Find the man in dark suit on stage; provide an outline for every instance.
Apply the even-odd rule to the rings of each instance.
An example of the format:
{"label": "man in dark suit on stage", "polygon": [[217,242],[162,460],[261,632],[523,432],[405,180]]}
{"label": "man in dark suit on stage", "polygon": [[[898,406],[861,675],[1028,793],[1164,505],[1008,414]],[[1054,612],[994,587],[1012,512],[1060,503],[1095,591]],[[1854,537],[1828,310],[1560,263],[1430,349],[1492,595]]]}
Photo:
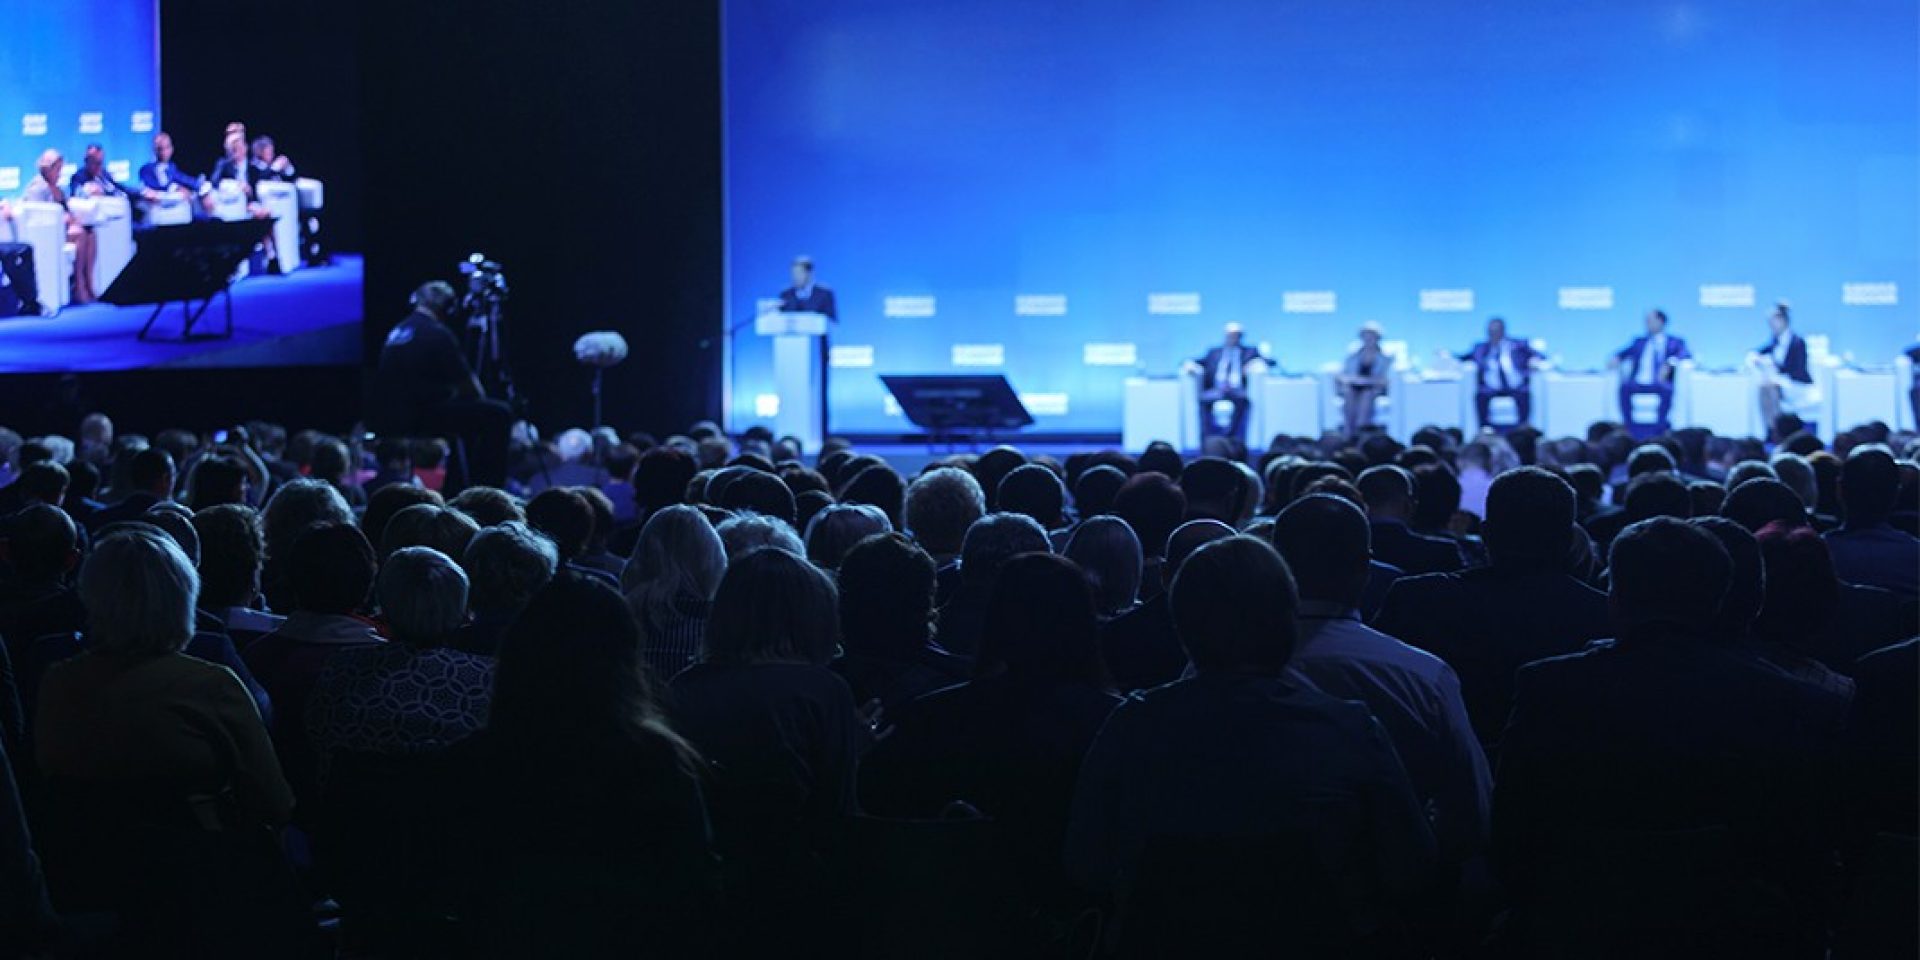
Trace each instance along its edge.
{"label": "man in dark suit on stage", "polygon": [[[1610,358],[1610,368],[1629,365],[1618,389],[1623,421],[1636,439],[1647,439],[1670,430],[1669,416],[1673,400],[1675,370],[1678,363],[1691,357],[1685,341],[1666,332],[1668,319],[1663,310],[1655,309],[1645,314],[1646,333]],[[1634,397],[1650,394],[1658,399],[1657,416],[1652,422],[1643,422],[1633,414]]]}
{"label": "man in dark suit on stage", "polygon": [[[833,290],[816,282],[811,256],[801,255],[795,258],[791,266],[792,286],[782,291],[779,295],[781,312],[809,312],[823,314],[832,324],[837,324],[837,308]],[[829,334],[823,333],[819,338],[820,386],[819,407],[823,438],[827,428],[828,414],[826,381],[829,364]]]}
{"label": "man in dark suit on stage", "polygon": [[1502,433],[1528,423],[1530,415],[1530,369],[1537,355],[1526,341],[1507,338],[1505,320],[1496,316],[1488,321],[1487,340],[1477,344],[1459,359],[1476,363],[1477,373],[1476,409],[1481,430],[1494,429],[1489,423],[1489,410],[1493,397],[1510,397],[1516,406],[1516,417],[1513,423],[1497,429]]}
{"label": "man in dark suit on stage", "polygon": [[[1222,434],[1243,443],[1250,404],[1247,389],[1248,374],[1255,369],[1264,368],[1266,362],[1257,348],[1242,344],[1243,329],[1238,322],[1230,322],[1224,327],[1224,343],[1208,350],[1196,364],[1201,379],[1200,386],[1201,425],[1203,438]],[[1213,405],[1222,401],[1232,404],[1233,411],[1229,425],[1223,432],[1218,426],[1213,415]]]}

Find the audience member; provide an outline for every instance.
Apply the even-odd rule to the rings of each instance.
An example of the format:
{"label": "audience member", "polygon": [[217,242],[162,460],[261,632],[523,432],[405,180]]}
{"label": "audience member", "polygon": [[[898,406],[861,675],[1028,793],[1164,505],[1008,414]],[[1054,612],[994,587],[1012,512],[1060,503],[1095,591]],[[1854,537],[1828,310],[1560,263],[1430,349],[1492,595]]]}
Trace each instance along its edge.
{"label": "audience member", "polygon": [[831,572],[838,569],[842,559],[854,545],[873,535],[893,531],[884,511],[867,504],[837,504],[823,509],[810,520],[805,535],[805,558],[821,569]]}
{"label": "audience member", "polygon": [[950,654],[935,642],[935,568],[929,555],[901,533],[878,532],[859,540],[836,567],[842,655],[832,665],[849,686],[857,702],[876,700],[888,711],[925,694],[962,680],[967,674],[967,662]]}
{"label": "audience member", "polygon": [[1029,516],[1015,513],[990,513],[971,525],[964,539],[960,564],[960,583],[940,613],[941,643],[949,651],[962,656],[972,656],[980,649],[993,587],[1001,565],[1016,554],[1050,551],[1050,545],[1044,529]]}
{"label": "audience member", "polygon": [[1142,576],[1143,554],[1141,543],[1131,528],[1120,518],[1109,516],[1099,516],[1084,521],[1074,528],[1062,552],[1069,559],[1080,565],[1094,587],[1097,612],[1103,621],[1122,615],[1136,605]]}
{"label": "audience member", "polygon": [[1491,754],[1511,707],[1514,675],[1524,663],[1577,651],[1589,641],[1609,636],[1606,597],[1566,572],[1575,511],[1573,490],[1566,482],[1541,468],[1519,468],[1500,475],[1487,492],[1482,533],[1489,555],[1490,565],[1458,573],[1410,577],[1394,583],[1373,626],[1381,632],[1437,655],[1456,671],[1473,726]]}
{"label": "audience member", "polygon": [[1294,574],[1299,596],[1299,632],[1288,673],[1329,696],[1366,703],[1391,739],[1421,802],[1428,810],[1442,858],[1457,864],[1479,853],[1485,844],[1492,784],[1485,756],[1471,726],[1455,672],[1438,658],[1361,624],[1356,608],[1369,576],[1369,522],[1359,508],[1337,497],[1317,493],[1293,502],[1274,519],[1273,543]]}
{"label": "audience member", "polygon": [[1354,483],[1364,499],[1370,523],[1373,558],[1412,575],[1455,572],[1466,564],[1460,547],[1453,541],[1415,533],[1407,524],[1415,509],[1413,478],[1405,469],[1391,464],[1367,468]]}
{"label": "audience member", "polygon": [[[453,748],[464,774],[454,819],[467,825],[454,849],[462,916],[473,925],[470,940],[488,956],[597,956],[617,944],[639,944],[664,955],[693,955],[707,944],[719,881],[703,795],[704,761],[668,723],[641,658],[642,642],[633,619],[613,593],[589,578],[563,571],[534,595],[501,647],[486,728]],[[501,829],[504,824],[537,825],[537,829]]]}
{"label": "audience member", "polygon": [[[1245,536],[1205,544],[1186,560],[1170,589],[1173,618],[1195,666],[1195,676],[1131,697],[1114,712],[1095,737],[1081,768],[1065,843],[1067,870],[1093,892],[1154,888],[1156,867],[1206,881],[1222,894],[1245,898],[1243,876],[1270,869],[1275,848],[1300,854],[1289,863],[1342,910],[1340,917],[1322,914],[1327,936],[1353,945],[1385,925],[1430,876],[1434,839],[1388,736],[1365,708],[1287,682],[1285,673],[1297,640],[1295,587],[1286,565],[1270,546]],[[1288,942],[1326,950],[1317,930],[1289,929]],[[1262,914],[1294,904],[1247,903],[1244,909]],[[1128,917],[1117,920],[1124,939]],[[1221,869],[1202,872],[1209,861]]]}
{"label": "audience member", "polygon": [[1888,589],[1909,599],[1920,596],[1920,539],[1893,528],[1888,521],[1897,504],[1900,487],[1899,470],[1891,453],[1883,445],[1873,444],[1855,447],[1842,463],[1838,492],[1844,516],[1842,526],[1826,535],[1835,570],[1843,581]]}
{"label": "audience member", "polygon": [[643,660],[657,682],[664,684],[698,658],[711,612],[711,603],[727,568],[728,555],[720,537],[698,509],[678,504],[651,513],[622,574],[626,599],[638,625]]}
{"label": "audience member", "polygon": [[1816,882],[1823,782],[1813,758],[1831,732],[1807,729],[1813,688],[1749,658],[1710,636],[1729,587],[1731,562],[1711,534],[1671,517],[1637,523],[1620,534],[1610,551],[1611,606],[1618,639],[1571,655],[1541,660],[1519,671],[1511,719],[1502,738],[1493,823],[1494,861],[1516,901],[1511,933],[1515,948],[1527,954],[1557,953],[1575,946],[1584,954],[1640,955],[1657,948],[1662,954],[1767,956],[1804,955],[1817,933],[1802,915],[1769,898]]}
{"label": "audience member", "polygon": [[[1178,680],[1189,666],[1187,655],[1175,632],[1169,600],[1163,589],[1128,611],[1102,623],[1102,652],[1116,690],[1127,691],[1149,689]],[[1165,557],[1156,574],[1169,584],[1186,558],[1204,544],[1235,535],[1232,528],[1218,521],[1201,519],[1187,522],[1173,531],[1164,550]]]}
{"label": "audience member", "polygon": [[494,677],[494,659],[457,650],[448,645],[466,617],[469,578],[451,558],[433,548],[414,546],[398,549],[381,564],[376,586],[380,607],[394,642],[342,650],[329,658],[311,690],[305,723],[319,773],[324,780],[329,761],[335,753],[416,754],[443,750],[485,726]]}
{"label": "audience member", "polygon": [[792,529],[782,522],[774,519],[755,515],[727,517],[714,525],[730,562],[752,550],[764,547],[779,549],[804,559],[808,553],[806,547]]}
{"label": "audience member", "polygon": [[940,467],[928,471],[914,480],[907,488],[904,507],[905,531],[931,555],[938,566],[944,567],[958,560],[967,529],[985,513],[985,495],[971,473],[957,467]]}
{"label": "audience member", "polygon": [[460,564],[471,579],[468,603],[472,618],[460,628],[450,644],[455,650],[482,656],[496,656],[507,633],[532,597],[552,579],[559,567],[558,552],[552,541],[523,522],[512,520],[482,528],[473,538]]}

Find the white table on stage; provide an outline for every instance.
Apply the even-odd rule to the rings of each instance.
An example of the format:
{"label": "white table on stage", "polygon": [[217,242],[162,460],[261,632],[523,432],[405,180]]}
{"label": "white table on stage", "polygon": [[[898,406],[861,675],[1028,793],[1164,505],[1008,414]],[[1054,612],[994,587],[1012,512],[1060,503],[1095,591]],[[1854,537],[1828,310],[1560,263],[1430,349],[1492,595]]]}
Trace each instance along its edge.
{"label": "white table on stage", "polygon": [[1187,400],[1185,378],[1177,376],[1152,377],[1136,376],[1125,379],[1123,390],[1122,448],[1130,452],[1142,452],[1151,442],[1164,441],[1172,444],[1178,449],[1186,450],[1186,421],[1191,420],[1190,409],[1197,401]]}
{"label": "white table on stage", "polygon": [[1744,370],[1707,370],[1682,366],[1676,378],[1677,394],[1673,419],[1676,425],[1707,428],[1717,435],[1733,437],[1757,436],[1757,387],[1751,374]]}
{"label": "white table on stage", "polygon": [[[1391,430],[1396,437],[1406,440],[1415,432],[1428,425],[1443,427],[1468,424],[1472,416],[1471,380],[1456,374],[1439,374],[1429,375],[1407,370],[1399,376],[1392,388],[1397,399],[1391,407]],[[1462,396],[1465,390],[1466,417],[1462,418]]]}
{"label": "white table on stage", "polygon": [[299,237],[300,233],[299,192],[296,184],[277,181],[264,181],[256,184],[256,196],[274,221],[272,232],[275,256],[282,274],[290,273],[301,264]]}
{"label": "white table on stage", "polygon": [[0,220],[0,240],[27,244],[32,248],[35,264],[35,279],[41,304],[56,311],[70,300],[70,268],[65,251],[66,237],[66,211],[60,205],[46,202],[30,201],[13,204],[13,217],[9,220]]}
{"label": "white table on stage", "polygon": [[1270,371],[1250,381],[1252,405],[1249,428],[1249,448],[1263,451],[1276,434],[1298,437],[1318,438],[1321,431],[1321,381],[1315,376],[1281,374]]}
{"label": "white table on stage", "polygon": [[825,334],[828,322],[825,315],[813,312],[784,312],[773,310],[756,315],[755,333],[772,339],[775,388],[778,404],[773,427],[776,436],[791,436],[801,440],[802,450],[818,450],[824,439],[821,387],[823,374],[820,364],[819,338]]}
{"label": "white table on stage", "polygon": [[191,223],[193,218],[193,204],[198,201],[192,196],[176,192],[169,192],[156,200],[147,202],[146,207],[147,224],[152,227],[185,225]]}
{"label": "white table on stage", "polygon": [[1898,371],[1890,366],[1864,369],[1839,368],[1833,371],[1830,395],[1831,426],[1825,435],[1832,437],[1855,426],[1876,420],[1891,426],[1901,421],[1903,409],[1909,406],[1907,394]]}
{"label": "white table on stage", "polygon": [[103,196],[70,199],[68,207],[77,222],[92,229],[95,245],[95,259],[92,281],[95,294],[104,293],[132,258],[134,251],[131,202],[127,197]]}
{"label": "white table on stage", "polygon": [[1618,420],[1618,380],[1614,374],[1602,372],[1580,372],[1548,370],[1535,375],[1537,403],[1531,417],[1547,438],[1571,437],[1584,438],[1590,425],[1599,420]]}

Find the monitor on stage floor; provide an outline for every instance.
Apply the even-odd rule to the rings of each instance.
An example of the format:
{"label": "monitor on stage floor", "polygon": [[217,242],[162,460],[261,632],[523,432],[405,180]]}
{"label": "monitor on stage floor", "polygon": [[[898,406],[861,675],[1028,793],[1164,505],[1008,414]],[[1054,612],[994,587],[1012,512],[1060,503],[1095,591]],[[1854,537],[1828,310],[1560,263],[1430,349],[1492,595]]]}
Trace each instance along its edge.
{"label": "monitor on stage floor", "polygon": [[[912,429],[879,378],[889,374],[1004,373],[1036,418],[1035,432],[1119,433],[1126,379],[1173,374],[1238,321],[1284,370],[1312,372],[1341,359],[1363,321],[1378,321],[1418,364],[1468,349],[1497,314],[1569,369],[1598,369],[1637,333],[1646,310],[1663,307],[1704,367],[1732,367],[1769,336],[1764,317],[1776,300],[1792,303],[1798,329],[1861,364],[1890,363],[1920,329],[1920,11],[1910,0],[1832,4],[1727,0],[1472,4],[1314,0],[900,3],[896,0],[722,0],[727,324],[735,327],[790,285],[790,263],[804,253],[838,306],[827,353],[831,431],[895,435]],[[729,340],[727,402],[735,429],[762,422],[777,405],[769,345],[747,329]]]}

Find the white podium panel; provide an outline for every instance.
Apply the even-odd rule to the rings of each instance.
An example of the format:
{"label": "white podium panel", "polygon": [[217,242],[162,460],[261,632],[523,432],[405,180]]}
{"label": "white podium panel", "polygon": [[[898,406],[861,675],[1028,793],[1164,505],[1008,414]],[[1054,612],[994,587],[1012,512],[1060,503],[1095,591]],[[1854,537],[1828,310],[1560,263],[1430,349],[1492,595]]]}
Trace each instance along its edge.
{"label": "white podium panel", "polygon": [[1321,388],[1319,378],[1308,376],[1287,376],[1268,374],[1251,383],[1253,408],[1250,412],[1249,449],[1254,451],[1265,450],[1275,435],[1282,434],[1299,437],[1318,438],[1321,432]]}
{"label": "white podium panel", "polygon": [[[1458,376],[1425,377],[1415,373],[1405,373],[1392,388],[1398,399],[1391,409],[1391,428],[1395,436],[1407,442],[1417,430],[1429,425],[1438,427],[1463,426],[1471,422],[1472,412],[1471,380]],[[1466,416],[1462,417],[1463,390]]]}
{"label": "white podium panel", "polygon": [[290,273],[300,266],[299,246],[300,222],[298,188],[290,182],[264,181],[256,185],[257,197],[275,222],[272,231],[275,256],[282,274]]}
{"label": "white podium panel", "polygon": [[47,308],[57,310],[70,300],[69,268],[65,252],[66,236],[66,211],[58,204],[32,201],[14,204],[12,220],[0,220],[0,239],[27,244],[32,248],[35,262],[35,279],[41,304]]}
{"label": "white podium panel", "polygon": [[818,450],[824,439],[822,392],[824,372],[821,368],[818,337],[824,334],[828,320],[819,313],[767,311],[756,316],[755,333],[772,339],[775,389],[779,400],[773,427],[776,436],[791,436],[800,440],[803,450]]}
{"label": "white podium panel", "polygon": [[1125,451],[1138,453],[1155,441],[1165,441],[1180,449],[1185,449],[1182,424],[1191,403],[1184,402],[1183,377],[1128,377],[1124,383],[1123,402],[1122,447]]}
{"label": "white podium panel", "polygon": [[1896,382],[1896,393],[1899,399],[1896,403],[1896,419],[1889,422],[1898,430],[1916,430],[1909,390],[1914,384],[1914,364],[1905,356],[1901,356],[1896,359],[1894,367]]}
{"label": "white podium panel", "polygon": [[301,177],[294,180],[299,196],[299,205],[302,210],[318,212],[324,209],[324,182],[311,178]]}
{"label": "white podium panel", "polygon": [[104,293],[131,259],[134,251],[131,202],[125,196],[75,198],[69,201],[69,210],[78,222],[93,231],[96,253],[92,281],[95,293]]}
{"label": "white podium panel", "polygon": [[1875,420],[1893,427],[1902,420],[1902,409],[1908,406],[1906,391],[1900,388],[1903,382],[1895,368],[1873,370],[1838,369],[1833,372],[1831,399],[1833,429],[1827,436],[1837,436],[1839,432]]}
{"label": "white podium panel", "polygon": [[218,184],[214,192],[214,203],[213,216],[220,220],[232,222],[246,219],[250,216],[247,199],[244,188],[238,181],[226,180]]}
{"label": "white podium panel", "polygon": [[[1703,427],[1721,436],[1738,437],[1758,436],[1756,386],[1753,378],[1746,371],[1705,371],[1697,369],[1682,372],[1682,396],[1677,398],[1674,420],[1681,425]],[[1680,399],[1685,399],[1685,407],[1678,404]]]}
{"label": "white podium panel", "polygon": [[169,226],[190,224],[193,218],[192,205],[197,201],[193,198],[179,193],[163,194],[158,200],[148,202],[146,209],[148,226]]}
{"label": "white podium panel", "polygon": [[1573,437],[1585,438],[1590,425],[1596,421],[1618,419],[1617,379],[1613,374],[1546,371],[1535,375],[1537,403],[1532,418],[1547,438]]}

